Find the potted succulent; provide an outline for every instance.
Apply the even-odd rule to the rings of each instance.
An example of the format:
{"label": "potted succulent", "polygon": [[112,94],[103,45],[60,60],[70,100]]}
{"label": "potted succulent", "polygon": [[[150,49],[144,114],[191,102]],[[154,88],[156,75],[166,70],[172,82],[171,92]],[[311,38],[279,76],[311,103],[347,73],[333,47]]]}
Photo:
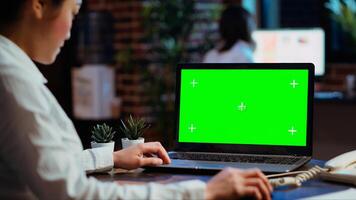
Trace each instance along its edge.
{"label": "potted succulent", "polygon": [[139,118],[134,118],[130,115],[126,123],[122,120],[121,121],[121,125],[120,130],[126,137],[127,138],[122,138],[122,148],[126,148],[132,145],[143,143],[144,143],[144,140],[143,135],[146,129],[150,127],[150,124],[146,123],[145,119]]}
{"label": "potted succulent", "polygon": [[113,140],[114,134],[115,136],[115,131],[113,131],[113,128],[109,126],[104,123],[104,124],[101,125],[97,124],[97,125],[93,127],[91,139],[92,137],[93,141],[91,143],[91,147],[94,148],[103,147],[107,147],[112,149],[113,152],[114,150],[115,143]]}

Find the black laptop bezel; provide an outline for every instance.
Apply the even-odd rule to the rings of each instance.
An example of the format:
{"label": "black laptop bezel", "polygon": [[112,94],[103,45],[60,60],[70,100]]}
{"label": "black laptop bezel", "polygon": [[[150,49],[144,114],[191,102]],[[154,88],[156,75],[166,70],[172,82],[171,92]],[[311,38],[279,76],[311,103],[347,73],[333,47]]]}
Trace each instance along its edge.
{"label": "black laptop bezel", "polygon": [[[227,63],[183,63],[178,65],[176,72],[176,81],[175,120],[175,142],[174,151],[191,152],[210,152],[252,154],[277,155],[286,155],[305,156],[312,157],[312,151],[313,112],[314,90],[314,65],[311,63]],[[195,143],[188,143],[178,142],[179,124],[179,118],[181,77],[181,73],[182,69],[255,69],[298,69],[303,70],[307,69],[309,71],[308,78],[309,83],[308,86],[307,109],[308,107],[307,116],[307,137],[306,146],[288,146],[266,145],[253,145],[237,144]]]}

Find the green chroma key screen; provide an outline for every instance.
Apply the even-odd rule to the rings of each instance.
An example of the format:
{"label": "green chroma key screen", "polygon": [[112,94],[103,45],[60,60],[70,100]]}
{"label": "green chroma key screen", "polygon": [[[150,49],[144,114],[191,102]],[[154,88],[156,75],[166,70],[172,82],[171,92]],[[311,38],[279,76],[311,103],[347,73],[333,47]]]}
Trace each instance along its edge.
{"label": "green chroma key screen", "polygon": [[178,138],[178,142],[193,143],[247,144],[254,145],[275,145],[298,146],[306,146],[307,133],[308,73],[308,69],[194,69],[182,69],[181,74]]}

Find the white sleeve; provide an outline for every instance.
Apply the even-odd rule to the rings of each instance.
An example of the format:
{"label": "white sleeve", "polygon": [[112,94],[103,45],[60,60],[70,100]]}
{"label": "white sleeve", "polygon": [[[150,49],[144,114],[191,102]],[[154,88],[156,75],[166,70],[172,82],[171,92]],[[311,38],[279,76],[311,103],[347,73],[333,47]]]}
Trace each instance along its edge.
{"label": "white sleeve", "polygon": [[[87,178],[79,163],[77,158],[70,151],[67,147],[54,138],[49,138],[44,135],[50,132],[55,132],[48,129],[46,130],[41,128],[34,130],[29,126],[25,126],[21,125],[23,140],[16,136],[12,140],[8,140],[6,150],[1,150],[6,154],[5,159],[11,166],[16,174],[26,183],[34,194],[40,199],[51,199],[55,197],[58,199],[150,199],[201,199],[204,197],[205,183],[198,181],[191,181],[165,185],[153,183],[135,186],[131,185],[119,185],[116,183],[108,183],[100,182],[93,178]],[[43,120],[43,116],[36,116],[34,120],[31,124],[35,124]]]}
{"label": "white sleeve", "polygon": [[152,183],[148,186],[151,186],[150,190],[151,192],[149,196],[149,199],[177,199],[188,200],[192,199],[201,200],[205,199],[205,192],[206,184],[203,182],[199,180],[193,180],[189,181],[185,181],[166,185],[164,188],[163,185],[154,184]]}
{"label": "white sleeve", "polygon": [[[75,147],[62,141],[61,135],[65,135],[52,116],[57,114],[51,112],[47,106],[40,105],[47,99],[37,99],[36,92],[36,88],[30,86],[20,85],[23,89],[19,88],[13,91],[20,92],[22,96],[13,95],[8,93],[0,83],[0,92],[1,96],[0,101],[1,118],[0,127],[0,165],[3,165],[12,170],[11,178],[18,181],[19,184],[23,184],[32,191],[35,196],[40,199],[148,199],[201,199],[204,195],[205,183],[199,181],[162,185],[153,183],[135,186],[131,185],[119,185],[116,183],[107,183],[101,182],[93,178],[87,178],[82,165],[82,161],[73,150]],[[31,102],[25,107],[21,105],[20,101]],[[19,97],[26,99],[18,100]],[[13,82],[12,87],[17,83]]]}
{"label": "white sleeve", "polygon": [[[116,184],[108,183],[103,183],[99,185],[95,185],[95,179],[89,177],[89,181],[92,185],[84,197],[82,198],[87,199],[116,199],[139,200],[201,200],[205,199],[205,194],[206,184],[199,180],[185,181],[176,183],[166,184],[149,183],[144,185],[119,185],[119,187],[112,187]],[[91,193],[95,194],[97,191],[97,195],[91,195]],[[115,194],[110,196],[106,194]]]}
{"label": "white sleeve", "polygon": [[81,163],[85,172],[87,173],[100,172],[111,170],[113,167],[113,154],[112,149],[108,148],[95,148],[91,149],[88,149],[83,151],[80,156],[81,156]]}

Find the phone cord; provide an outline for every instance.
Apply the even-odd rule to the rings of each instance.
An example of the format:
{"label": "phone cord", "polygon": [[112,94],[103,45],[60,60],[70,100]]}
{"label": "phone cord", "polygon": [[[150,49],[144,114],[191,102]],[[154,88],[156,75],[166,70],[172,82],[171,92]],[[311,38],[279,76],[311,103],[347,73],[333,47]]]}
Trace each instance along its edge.
{"label": "phone cord", "polygon": [[302,183],[315,177],[321,173],[321,172],[325,172],[329,170],[329,169],[318,167],[320,166],[314,166],[314,167],[305,172],[301,173],[294,177],[290,177],[274,178],[269,180],[270,184],[275,188],[275,187],[284,186],[294,186],[298,187],[302,185]]}

